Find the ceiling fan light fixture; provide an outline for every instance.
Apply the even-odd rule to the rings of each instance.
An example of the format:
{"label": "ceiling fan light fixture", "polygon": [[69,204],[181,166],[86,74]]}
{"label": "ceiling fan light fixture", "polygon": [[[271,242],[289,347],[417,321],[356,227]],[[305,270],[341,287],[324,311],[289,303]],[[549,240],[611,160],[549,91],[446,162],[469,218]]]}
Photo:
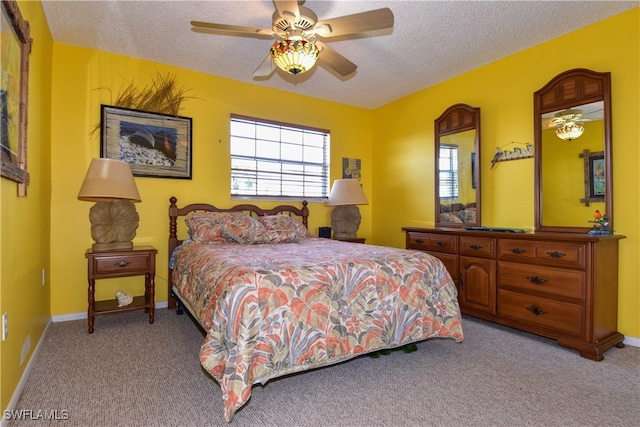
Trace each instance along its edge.
{"label": "ceiling fan light fixture", "polygon": [[557,126],[555,133],[560,139],[570,141],[575,139],[581,136],[584,131],[584,127],[579,123],[572,121],[568,121],[563,124]]}
{"label": "ceiling fan light fixture", "polygon": [[320,50],[314,42],[306,40],[288,40],[276,41],[271,48],[271,55],[278,67],[286,72],[296,75],[303,73],[311,69],[315,64],[319,55]]}
{"label": "ceiling fan light fixture", "polygon": [[581,123],[576,120],[582,118],[582,110],[576,109],[567,109],[557,113],[555,115],[557,121],[556,130],[555,132],[558,138],[569,141],[573,140],[581,136],[584,131],[584,128]]}

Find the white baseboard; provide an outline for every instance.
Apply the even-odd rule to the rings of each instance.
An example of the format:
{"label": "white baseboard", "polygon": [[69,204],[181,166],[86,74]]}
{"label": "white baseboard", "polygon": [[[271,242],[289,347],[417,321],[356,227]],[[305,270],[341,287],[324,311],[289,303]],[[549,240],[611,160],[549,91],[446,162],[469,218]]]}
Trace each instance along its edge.
{"label": "white baseboard", "polygon": [[[87,317],[87,313],[85,310],[84,312],[80,312],[60,315],[56,315],[52,316],[52,320],[54,323],[70,321],[86,319]],[[165,301],[161,302],[155,304],[155,308],[167,308],[169,302]]]}
{"label": "white baseboard", "polygon": [[625,338],[623,342],[626,345],[637,347],[640,347],[640,338],[625,336]]}
{"label": "white baseboard", "polygon": [[[16,406],[32,369],[37,361],[40,350],[48,335],[50,326],[52,322],[50,318],[30,358],[18,384],[14,392],[6,410],[13,410]],[[3,416],[0,422],[0,427],[7,427],[9,420]]]}

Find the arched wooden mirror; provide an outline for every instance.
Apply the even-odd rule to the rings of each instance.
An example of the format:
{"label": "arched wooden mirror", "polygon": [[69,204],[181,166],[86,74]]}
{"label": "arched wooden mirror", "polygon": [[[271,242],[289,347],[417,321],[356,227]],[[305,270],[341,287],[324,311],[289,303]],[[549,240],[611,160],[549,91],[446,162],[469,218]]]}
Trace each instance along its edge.
{"label": "arched wooden mirror", "polygon": [[436,208],[435,223],[436,227],[459,227],[480,226],[480,108],[475,108],[465,104],[457,104],[450,107],[439,117],[435,121],[435,158],[437,159],[435,167],[435,204]]}
{"label": "arched wooden mirror", "polygon": [[594,219],[595,210],[607,218],[609,230],[613,230],[612,165],[611,144],[611,91],[610,72],[596,72],[586,69],[574,69],[560,74],[534,94],[535,182],[535,231],[546,231],[586,233],[594,228],[588,222]]}

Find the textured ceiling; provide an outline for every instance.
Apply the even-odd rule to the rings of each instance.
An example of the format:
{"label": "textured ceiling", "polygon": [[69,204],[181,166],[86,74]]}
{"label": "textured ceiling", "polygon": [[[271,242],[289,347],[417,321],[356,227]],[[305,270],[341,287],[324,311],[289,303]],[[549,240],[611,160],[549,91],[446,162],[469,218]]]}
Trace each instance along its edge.
{"label": "textured ceiling", "polygon": [[395,18],[394,29],[348,40],[326,40],[329,46],[359,66],[357,71],[344,79],[319,66],[304,74],[292,76],[278,70],[268,78],[254,79],[252,74],[269,51],[272,41],[254,38],[192,32],[190,20],[265,28],[270,28],[274,6],[271,1],[141,1],[63,1],[43,0],[43,8],[55,42],[105,51],[177,66],[227,78],[369,109],[375,108],[483,65],[640,5],[640,1],[386,1],[345,0],[331,1],[309,0],[303,4],[314,11],[320,20],[386,7],[393,11]]}

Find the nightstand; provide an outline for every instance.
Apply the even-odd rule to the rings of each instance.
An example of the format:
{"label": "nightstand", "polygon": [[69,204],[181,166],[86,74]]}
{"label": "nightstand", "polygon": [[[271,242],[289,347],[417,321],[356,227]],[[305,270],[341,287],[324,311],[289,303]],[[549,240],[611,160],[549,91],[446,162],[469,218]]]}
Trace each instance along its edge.
{"label": "nightstand", "polygon": [[[157,250],[151,246],[135,246],[129,250],[101,251],[86,250],[85,256],[88,260],[88,332],[93,333],[95,315],[142,309],[149,314],[149,324],[154,322],[155,261]],[[130,305],[119,308],[117,298],[101,301],[95,301],[95,279],[101,279],[132,276],[145,275],[145,292],[143,296],[134,296],[133,301]]]}
{"label": "nightstand", "polygon": [[364,244],[366,240],[365,238],[338,238],[334,237],[331,239],[342,241],[356,243],[360,243]]}

